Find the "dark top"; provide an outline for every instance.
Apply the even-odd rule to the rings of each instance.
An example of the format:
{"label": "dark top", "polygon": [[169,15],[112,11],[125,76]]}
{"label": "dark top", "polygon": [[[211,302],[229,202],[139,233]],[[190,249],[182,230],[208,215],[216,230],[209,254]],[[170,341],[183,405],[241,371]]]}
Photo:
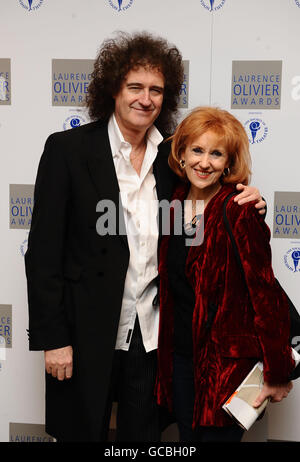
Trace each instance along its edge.
{"label": "dark top", "polygon": [[174,300],[174,352],[185,357],[191,357],[193,354],[192,323],[193,313],[195,302],[195,296],[194,291],[187,279],[185,267],[188,254],[190,247],[186,245],[186,239],[191,239],[194,234],[194,230],[186,234],[183,221],[182,219],[182,227],[183,231],[181,235],[172,235],[169,242],[167,262],[168,277],[170,286]]}

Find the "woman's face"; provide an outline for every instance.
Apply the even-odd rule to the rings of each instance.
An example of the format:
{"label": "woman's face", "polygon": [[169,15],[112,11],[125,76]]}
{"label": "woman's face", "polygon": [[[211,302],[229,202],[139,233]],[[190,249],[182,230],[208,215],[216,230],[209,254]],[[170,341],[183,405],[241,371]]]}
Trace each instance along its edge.
{"label": "woman's face", "polygon": [[208,193],[212,192],[219,186],[221,177],[225,169],[229,164],[229,157],[221,138],[212,131],[208,130],[200,136],[187,145],[185,151],[181,154],[181,159],[185,160],[185,170],[187,177],[190,182],[192,187],[202,190]]}

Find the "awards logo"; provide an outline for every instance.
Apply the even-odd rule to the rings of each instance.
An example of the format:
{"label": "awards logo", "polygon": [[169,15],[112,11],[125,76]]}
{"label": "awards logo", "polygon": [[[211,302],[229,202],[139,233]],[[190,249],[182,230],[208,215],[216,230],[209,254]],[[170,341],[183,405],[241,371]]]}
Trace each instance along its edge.
{"label": "awards logo", "polygon": [[245,122],[244,126],[248,135],[249,143],[252,144],[256,144],[262,142],[266,137],[268,133],[268,128],[263,120],[259,118],[250,118]]}
{"label": "awards logo", "polygon": [[116,11],[119,12],[125,11],[132,6],[134,0],[108,0],[109,5]]}
{"label": "awards logo", "polygon": [[6,58],[0,58],[0,105],[11,105],[11,63],[10,59]]}
{"label": "awards logo", "polygon": [[233,61],[232,66],[231,109],[280,109],[281,99],[282,61]]}
{"label": "awards logo", "polygon": [[10,223],[9,225],[10,229],[30,229],[33,207],[34,185],[30,185],[10,184],[10,192],[9,217]]}
{"label": "awards logo", "polygon": [[64,130],[72,129],[78,127],[87,123],[87,121],[81,114],[77,113],[75,113],[67,118],[64,122],[63,127]]}
{"label": "awards logo", "polygon": [[297,75],[293,77],[291,83],[293,87],[291,92],[291,96],[294,101],[296,101],[300,100],[300,76],[298,75]]}
{"label": "awards logo", "polygon": [[94,61],[87,59],[52,59],[52,106],[83,106],[85,102],[87,92],[93,70]]}
{"label": "awards logo", "polygon": [[29,232],[27,232],[27,234],[25,238],[22,242],[20,246],[20,252],[23,257],[24,257],[28,247],[28,240]]}
{"label": "awards logo", "polygon": [[217,11],[223,7],[225,3],[226,0],[200,0],[201,5],[207,10],[211,12],[216,11]]}
{"label": "awards logo", "polygon": [[284,261],[285,265],[288,269],[294,273],[300,272],[300,247],[296,247],[289,249],[285,255],[284,256]]}
{"label": "awards logo", "polygon": [[0,308],[0,347],[3,348],[12,348],[12,305],[2,305],[1,303]]}
{"label": "awards logo", "polygon": [[284,192],[280,191],[274,193],[274,213],[273,234],[273,238],[300,239],[300,192]]}
{"label": "awards logo", "polygon": [[38,10],[42,5],[44,0],[19,0],[20,5],[29,12]]}
{"label": "awards logo", "polygon": [[188,59],[183,61],[184,69],[184,78],[180,92],[179,103],[178,107],[181,108],[188,108],[189,94],[189,63]]}
{"label": "awards logo", "polygon": [[54,438],[45,432],[45,425],[40,424],[18,423],[9,423],[9,441],[12,442],[33,443],[36,442],[41,443],[46,442],[54,442]]}

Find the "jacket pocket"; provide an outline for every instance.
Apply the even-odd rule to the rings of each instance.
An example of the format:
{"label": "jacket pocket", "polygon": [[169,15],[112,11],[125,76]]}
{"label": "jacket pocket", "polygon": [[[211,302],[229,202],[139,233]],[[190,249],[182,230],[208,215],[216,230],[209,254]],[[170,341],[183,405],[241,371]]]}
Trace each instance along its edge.
{"label": "jacket pocket", "polygon": [[221,350],[221,354],[223,357],[236,358],[255,358],[259,359],[262,358],[262,352],[260,344],[258,338],[254,335],[247,335],[233,334],[231,335],[225,335],[222,339],[221,345],[220,346]]}

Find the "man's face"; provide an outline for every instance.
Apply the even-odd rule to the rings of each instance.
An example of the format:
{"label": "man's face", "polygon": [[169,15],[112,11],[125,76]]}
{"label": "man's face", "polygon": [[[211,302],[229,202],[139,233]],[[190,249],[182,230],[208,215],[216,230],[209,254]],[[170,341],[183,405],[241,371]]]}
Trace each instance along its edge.
{"label": "man's face", "polygon": [[154,122],[160,113],[163,101],[164,87],[164,78],[162,74],[158,69],[147,67],[139,67],[139,68],[129,71],[125,78],[118,94],[114,96],[115,102],[115,115],[120,129],[123,134],[127,132],[146,131]]}

